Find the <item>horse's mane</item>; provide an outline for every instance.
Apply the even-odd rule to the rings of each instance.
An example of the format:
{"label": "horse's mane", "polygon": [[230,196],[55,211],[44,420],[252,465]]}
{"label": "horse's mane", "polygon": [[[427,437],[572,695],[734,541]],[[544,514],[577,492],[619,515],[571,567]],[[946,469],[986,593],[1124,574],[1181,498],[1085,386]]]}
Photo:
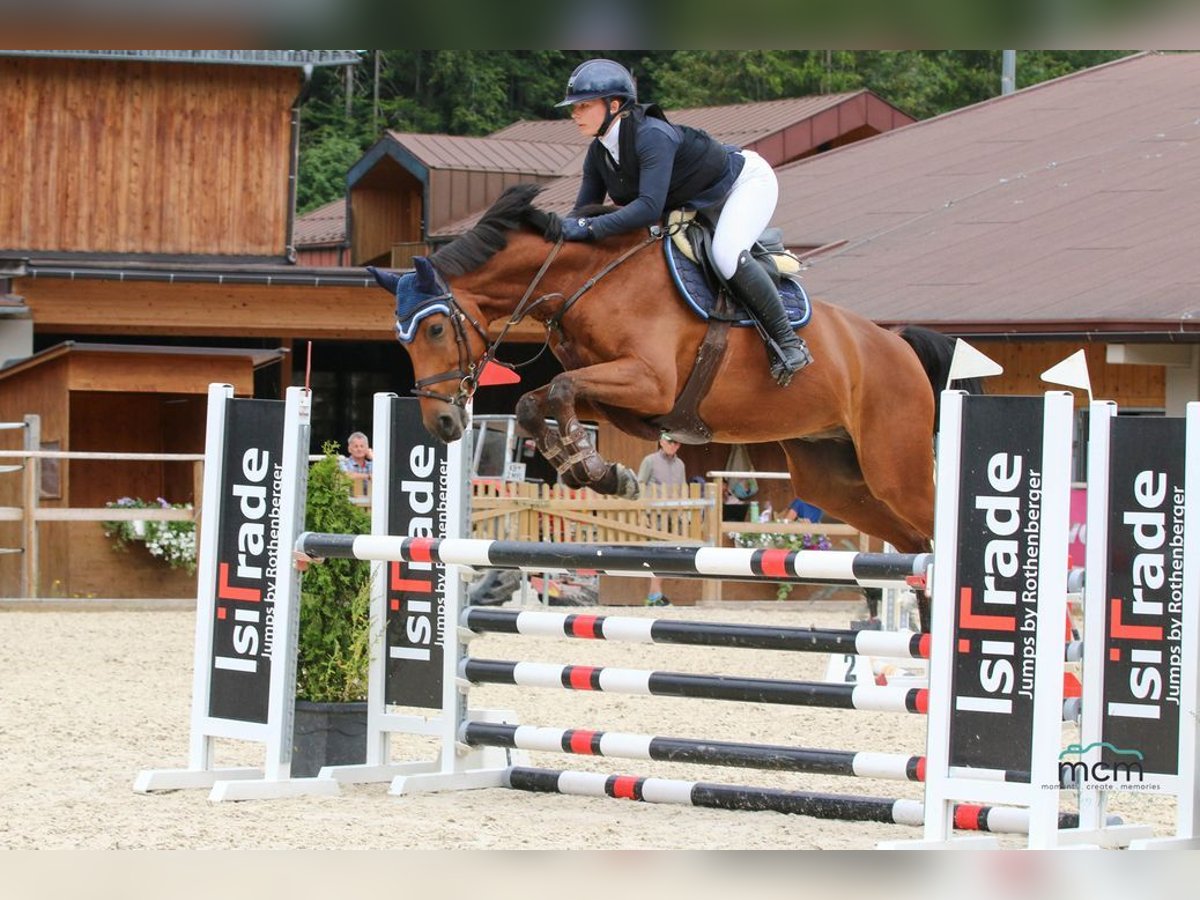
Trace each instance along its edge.
{"label": "horse's mane", "polygon": [[471,229],[430,256],[430,262],[444,275],[461,275],[479,268],[507,245],[507,233],[522,227],[528,227],[542,234],[546,240],[557,241],[561,234],[561,220],[556,214],[534,207],[531,202],[543,188],[539,184],[525,183],[508,187]]}

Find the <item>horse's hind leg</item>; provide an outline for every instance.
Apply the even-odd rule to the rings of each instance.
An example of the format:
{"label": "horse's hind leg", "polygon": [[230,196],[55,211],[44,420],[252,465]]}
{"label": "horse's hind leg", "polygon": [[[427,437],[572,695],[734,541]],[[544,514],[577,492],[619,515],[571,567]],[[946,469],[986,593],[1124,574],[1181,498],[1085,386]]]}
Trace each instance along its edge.
{"label": "horse's hind leg", "polygon": [[786,454],[793,488],[797,495],[863,532],[890,543],[901,553],[922,552],[929,550],[929,538],[874,494],[864,478],[854,446],[845,440],[809,440],[793,439],[780,442]]}
{"label": "horse's hind leg", "polygon": [[[910,524],[915,533],[921,536],[920,546],[906,553],[931,549],[934,524],[935,493],[933,464],[933,438],[930,418],[913,413],[907,416],[893,411],[891,415],[864,416],[856,439],[860,466],[871,494]],[[923,630],[927,631],[931,620],[928,595],[922,592],[918,597],[918,606]]]}
{"label": "horse's hind leg", "polygon": [[[781,443],[786,455],[793,488],[798,496],[821,508],[831,516],[847,523],[863,532],[893,545],[897,551],[907,553],[926,552],[931,547],[928,536],[915,529],[912,524],[897,515],[894,509],[874,495],[864,479],[855,447],[847,441],[826,440],[816,441],[793,439]],[[919,592],[917,602],[922,631],[926,631],[930,622],[927,596]],[[876,618],[879,594],[866,596],[870,617]]]}

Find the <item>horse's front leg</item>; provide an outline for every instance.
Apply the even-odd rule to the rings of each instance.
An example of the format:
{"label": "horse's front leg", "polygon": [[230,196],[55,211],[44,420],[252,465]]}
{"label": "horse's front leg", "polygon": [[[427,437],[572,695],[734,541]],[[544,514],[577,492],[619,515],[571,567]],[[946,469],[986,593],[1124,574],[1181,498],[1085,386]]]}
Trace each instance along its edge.
{"label": "horse's front leg", "polygon": [[[639,491],[635,472],[620,463],[609,463],[597,451],[577,416],[576,401],[584,399],[581,387],[588,389],[588,399],[596,399],[607,404],[615,394],[601,394],[596,387],[614,383],[622,390],[641,373],[626,371],[634,363],[617,362],[559,374],[548,385],[523,397],[517,408],[518,420],[534,437],[539,450],[555,467],[565,484],[571,487],[587,486],[600,493],[635,498]],[[546,423],[547,416],[557,420],[557,429]]]}

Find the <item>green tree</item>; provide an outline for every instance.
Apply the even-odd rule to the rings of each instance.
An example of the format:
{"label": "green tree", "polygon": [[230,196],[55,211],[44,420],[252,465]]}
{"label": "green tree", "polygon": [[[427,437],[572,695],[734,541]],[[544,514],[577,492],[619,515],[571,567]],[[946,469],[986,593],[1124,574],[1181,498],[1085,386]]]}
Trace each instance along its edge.
{"label": "green tree", "polygon": [[363,153],[362,143],[353,136],[330,126],[324,126],[300,152],[300,170],[302,175],[297,186],[297,211],[302,214],[344,195],[347,173]]}

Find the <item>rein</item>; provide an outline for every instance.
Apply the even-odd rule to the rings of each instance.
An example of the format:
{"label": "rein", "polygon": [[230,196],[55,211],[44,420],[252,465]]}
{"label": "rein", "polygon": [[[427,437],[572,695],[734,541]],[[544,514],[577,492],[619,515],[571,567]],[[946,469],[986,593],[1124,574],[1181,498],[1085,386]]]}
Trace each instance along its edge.
{"label": "rein", "polygon": [[[534,277],[494,342],[489,340],[486,328],[464,310],[447,287],[444,293],[430,300],[447,300],[454,313],[450,318],[455,330],[456,345],[459,353],[459,368],[417,380],[412,395],[440,400],[463,408],[477,388],[479,377],[489,362],[494,361],[496,352],[510,331],[547,300],[563,295],[557,292],[547,293],[530,302],[537,287],[561,251],[564,241],[559,237]],[[546,337],[542,347],[534,357],[519,365],[526,366],[539,358],[549,344],[553,332],[562,333],[561,321],[570,308],[603,278],[636,254],[662,238],[662,232],[652,234],[605,265],[564,301],[562,308],[545,321]],[[469,323],[484,342],[485,350],[474,362],[470,362],[469,340],[464,323]],[[460,380],[454,395],[428,390],[427,386],[454,379]]]}

